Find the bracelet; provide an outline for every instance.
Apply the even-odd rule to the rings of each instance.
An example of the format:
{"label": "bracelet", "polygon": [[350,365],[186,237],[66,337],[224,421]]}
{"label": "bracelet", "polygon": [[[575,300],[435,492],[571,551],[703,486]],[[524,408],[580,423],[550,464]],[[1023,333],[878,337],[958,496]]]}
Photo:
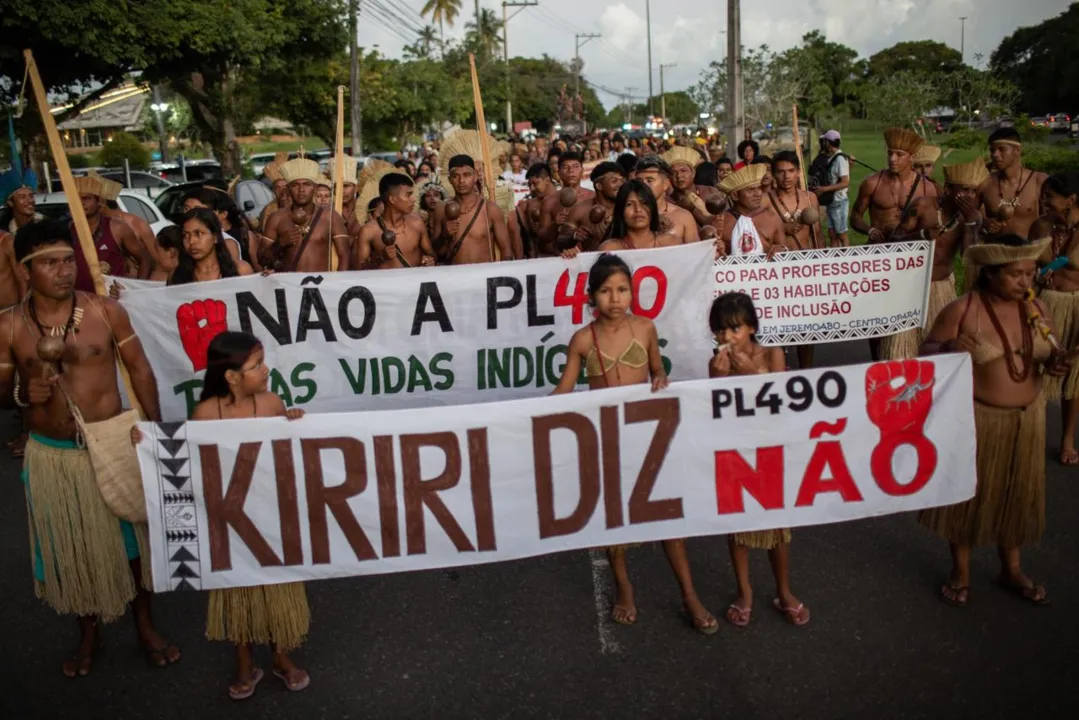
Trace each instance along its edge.
{"label": "bracelet", "polygon": [[975,222],[963,223],[967,227],[975,227],[979,224],[976,220]]}
{"label": "bracelet", "polygon": [[21,401],[20,396],[20,377],[19,373],[15,373],[15,378],[13,394],[13,398],[16,405],[21,408],[28,408],[29,404]]}

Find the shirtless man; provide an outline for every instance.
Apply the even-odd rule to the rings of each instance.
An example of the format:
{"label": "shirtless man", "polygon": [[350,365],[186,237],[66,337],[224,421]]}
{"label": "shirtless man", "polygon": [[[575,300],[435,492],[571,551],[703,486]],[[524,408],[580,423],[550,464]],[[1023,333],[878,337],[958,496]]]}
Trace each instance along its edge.
{"label": "shirtless man", "polygon": [[697,166],[704,160],[694,149],[681,146],[675,146],[662,156],[670,168],[670,181],[672,188],[670,198],[678,206],[690,212],[699,227],[711,224],[714,216],[707,210],[706,203],[710,200],[722,201],[722,197],[717,188],[695,184],[695,174]]}
{"label": "shirtless man", "polygon": [[[850,225],[857,231],[867,235],[870,243],[888,242],[903,220],[902,215],[908,204],[913,209],[913,201],[925,193],[923,178],[913,168],[913,156],[925,142],[916,132],[900,128],[889,128],[884,134],[888,149],[888,169],[871,174],[860,185],[857,198],[851,212]],[[870,222],[866,223],[863,217],[868,209]]]}
{"label": "shirtless man", "polygon": [[[900,128],[889,128],[884,134],[888,150],[888,169],[871,174],[862,181],[850,218],[850,226],[856,230],[867,235],[869,243],[891,242],[900,225],[907,219],[905,213],[913,210],[915,200],[926,192],[924,178],[913,169],[913,155],[924,145],[924,140],[915,132]],[[870,353],[874,362],[879,361],[881,337],[869,338]],[[865,223],[864,214],[869,211],[870,223]]]}
{"label": "shirtless man", "polygon": [[[557,237],[561,226],[566,223],[571,208],[564,207],[560,200],[560,193],[552,193],[542,201],[538,238],[540,242],[541,255],[557,255]],[[558,168],[557,177],[552,177],[556,181],[560,179],[563,188],[572,188],[576,196],[576,204],[594,197],[594,192],[580,187],[583,170],[582,158],[579,154],[572,152],[563,152],[558,157]]]}
{"label": "shirtless man", "polygon": [[1022,146],[1019,134],[1014,128],[1000,128],[989,136],[990,157],[994,171],[979,191],[986,219],[987,242],[991,242],[995,236],[1012,233],[1026,238],[1034,221],[1039,217],[1042,186],[1047,178],[1047,174],[1022,167]]}
{"label": "shirtless man", "polygon": [[[10,210],[12,216],[6,228],[0,228],[14,236],[20,228],[32,222],[42,219],[43,216],[35,212],[36,206],[34,188],[16,184],[14,188],[4,200],[5,204]],[[8,172],[0,175],[7,176]]]}
{"label": "shirtless man", "polygon": [[[77,428],[67,402],[77,407],[88,424],[119,416],[123,408],[117,384],[116,348],[128,370],[136,396],[148,421],[160,421],[157,389],[154,375],[125,310],[115,301],[76,291],[76,257],[67,223],[47,219],[20,230],[14,250],[30,292],[21,304],[0,314],[0,399],[24,406],[30,432],[23,475],[32,538],[31,549],[37,595],[59,613],[76,614],[82,639],[61,668],[70,679],[90,674],[100,642],[99,625],[119,618],[132,603],[139,644],[151,663],[161,668],[179,661],[181,649],[160,637],[150,615],[150,592],[143,587],[138,537],[146,532],[116,518],[103,502],[87,452],[76,443]],[[63,341],[63,355],[58,374],[48,374],[37,353],[38,340],[47,334]],[[56,385],[62,379],[64,393]]]}
{"label": "shirtless man", "polygon": [[805,250],[823,247],[820,220],[812,225],[801,222],[802,211],[812,207],[820,218],[819,203],[815,194],[798,188],[799,179],[801,174],[800,164],[796,152],[789,150],[784,150],[777,153],[772,162],[772,176],[774,181],[771,188],[763,197],[765,204],[776,212],[782,220],[786,239],[784,243],[790,250]]}
{"label": "shirtless man", "polygon": [[470,156],[461,154],[449,159],[449,181],[455,192],[454,201],[460,205],[460,216],[454,220],[447,219],[445,211],[446,203],[441,203],[436,207],[434,224],[437,234],[434,244],[443,264],[469,264],[495,261],[493,246],[497,246],[502,258],[510,259],[512,255],[506,223],[502,212],[495,202],[484,199],[477,191],[477,177],[475,161]]}
{"label": "shirtless man", "polygon": [[[717,255],[739,255],[765,253],[770,256],[786,250],[783,222],[777,213],[763,203],[762,179],[766,168],[760,164],[751,164],[731,174],[721,182],[719,189],[729,197],[731,207],[717,217],[713,224],[717,231]],[[751,221],[749,227],[744,223],[744,219]]]}
{"label": "shirtless man", "polygon": [[288,184],[281,175],[280,170],[281,162],[275,161],[264,168],[264,176],[271,181],[271,188],[274,194],[274,200],[267,204],[260,215],[258,226],[260,230],[265,231],[266,223],[270,215],[278,209],[287,209],[291,207],[291,197],[288,191]]}
{"label": "shirtless man", "polygon": [[671,189],[670,168],[664,160],[657,155],[651,154],[640,158],[636,166],[636,177],[647,185],[655,197],[660,214],[660,226],[664,232],[670,232],[683,243],[695,242],[700,240],[697,221],[691,213],[668,200],[668,194]]}
{"label": "shirtless man", "polygon": [[[154,265],[150,252],[129,226],[120,220],[106,216],[103,211],[104,207],[102,200],[103,186],[101,179],[87,176],[74,178],[80,196],[81,204],[90,228],[103,274],[126,277],[125,261],[129,258],[138,269],[137,278],[147,280]],[[77,290],[91,293],[95,292],[92,276],[83,255],[73,221],[70,225],[70,235],[74,244],[74,254],[77,266],[75,286]]]}
{"label": "shirtless man", "polygon": [[957,298],[953,270],[955,257],[979,241],[982,222],[978,189],[989,176],[983,160],[977,159],[968,163],[945,166],[944,171],[946,183],[942,196],[920,198],[913,213],[896,236],[896,241],[932,240],[934,244],[931,290],[924,326],[883,338],[881,345],[881,358],[887,360],[907,359],[917,357],[921,345],[941,310]]}
{"label": "shirtless man", "polygon": [[[364,223],[359,220],[356,206],[357,202],[357,172],[356,161],[350,156],[346,155],[342,170],[342,215],[345,220],[351,251],[355,253],[355,244],[358,239]],[[326,172],[332,183],[335,176],[335,159],[331,159]]]}
{"label": "shirtless man", "polygon": [[542,161],[532,165],[526,173],[526,177],[530,191],[529,197],[518,204],[515,209],[518,220],[518,224],[521,229],[524,257],[536,258],[539,250],[538,239],[539,227],[544,199],[555,192],[554,184],[548,167]]}
{"label": "shirtless man", "polygon": [[939,147],[928,145],[924,145],[913,155],[912,162],[914,170],[923,177],[925,184],[925,192],[924,197],[939,198],[942,193],[940,186],[932,177],[935,170],[935,164],[943,153]]}
{"label": "shirtless man", "polygon": [[[574,227],[573,238],[583,251],[593,251],[608,237],[613,226],[612,221],[619,192],[625,181],[624,171],[616,162],[604,161],[595,167],[589,176],[595,188],[596,193],[593,198],[579,203],[571,208],[566,224]],[[598,206],[604,209],[604,218],[597,223],[593,222],[591,216],[593,209]]]}
{"label": "shirtless man", "polygon": [[[319,214],[314,202],[316,183],[320,174],[318,164],[306,158],[298,158],[284,163],[280,168],[281,176],[287,181],[292,208],[276,210],[267,220],[264,233],[271,245],[263,247],[259,260],[264,268],[277,268],[282,271],[306,273],[324,273],[329,271],[331,242],[339,260],[338,270],[349,270],[349,237],[344,217],[326,207]],[[319,216],[317,225],[311,227],[317,212]],[[304,217],[297,218],[298,213]]]}
{"label": "shirtless man", "polygon": [[[373,268],[384,269],[433,265],[435,261],[425,224],[418,214],[414,213],[414,183],[409,177],[392,171],[379,179],[379,196],[383,199],[384,213],[364,225],[353,248],[353,257],[349,266],[358,269]],[[388,231],[394,234],[394,241],[387,245],[382,236]]]}

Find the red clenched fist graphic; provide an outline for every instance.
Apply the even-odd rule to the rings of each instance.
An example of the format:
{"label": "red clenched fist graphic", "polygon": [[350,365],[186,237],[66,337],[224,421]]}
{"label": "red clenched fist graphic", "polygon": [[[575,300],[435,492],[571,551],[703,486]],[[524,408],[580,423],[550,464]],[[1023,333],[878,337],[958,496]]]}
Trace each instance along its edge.
{"label": "red clenched fist graphic", "polygon": [[177,311],[177,326],[183,347],[196,372],[206,369],[208,347],[212,339],[227,329],[227,309],[225,303],[219,300],[208,299],[195,301],[181,305]]}
{"label": "red clenched fist graphic", "polygon": [[[935,446],[924,434],[924,426],[932,406],[935,365],[929,361],[911,359],[873,364],[866,372],[867,413],[871,422],[881,430],[881,439],[871,454],[871,471],[880,488],[891,495],[910,495],[921,489],[933,474],[937,463],[937,452]],[[917,468],[912,480],[904,485],[896,480],[892,466],[893,457],[899,445],[911,445],[917,453]]]}

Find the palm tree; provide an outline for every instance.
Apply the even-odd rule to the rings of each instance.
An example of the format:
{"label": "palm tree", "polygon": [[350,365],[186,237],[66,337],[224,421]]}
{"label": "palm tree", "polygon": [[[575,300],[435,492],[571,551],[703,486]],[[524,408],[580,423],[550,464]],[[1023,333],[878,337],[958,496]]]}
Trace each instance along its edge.
{"label": "palm tree", "polygon": [[421,11],[421,16],[425,16],[430,15],[431,20],[438,23],[441,41],[442,52],[444,55],[444,23],[448,23],[452,27],[461,10],[461,0],[427,0]]}
{"label": "palm tree", "polygon": [[431,57],[431,46],[439,40],[434,27],[427,25],[418,34],[418,44],[424,48],[424,55],[427,59]]}
{"label": "palm tree", "polygon": [[501,47],[502,43],[501,33],[502,24],[492,9],[481,9],[479,19],[479,28],[475,22],[466,23],[466,43],[473,47],[482,59],[491,59]]}

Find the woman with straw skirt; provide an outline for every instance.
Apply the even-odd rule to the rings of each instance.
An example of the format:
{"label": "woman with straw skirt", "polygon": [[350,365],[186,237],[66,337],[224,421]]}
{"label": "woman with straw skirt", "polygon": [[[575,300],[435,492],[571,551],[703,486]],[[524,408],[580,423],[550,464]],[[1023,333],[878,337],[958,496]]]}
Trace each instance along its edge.
{"label": "woman with straw skirt", "polygon": [[993,243],[973,246],[963,256],[972,282],[972,291],[948,306],[939,315],[922,348],[923,355],[945,352],[968,352],[972,357],[977,453],[977,484],[974,497],[964,503],[925,510],[919,514],[919,523],[950,543],[953,565],[950,577],[940,590],[942,600],[956,607],[966,607],[970,596],[970,560],[972,546],[996,544],[1001,564],[1000,586],[1037,605],[1048,603],[1047,589],[1022,573],[1019,549],[1040,539],[1045,527],[1045,400],[1042,392],[1043,376],[1067,373],[1067,358],[1055,348],[1051,318],[1033,293],[1037,259],[1048,249],[1049,240],[1032,243],[1016,235],[1003,235]]}
{"label": "woman with straw skirt", "polygon": [[[1040,259],[1043,264],[1040,299],[1047,307],[1053,321],[1061,347],[1070,352],[1079,347],[1079,172],[1073,171],[1054,175],[1047,180],[1043,189],[1043,206],[1048,212],[1033,224],[1030,238],[1051,238],[1050,250]],[[1076,450],[1074,437],[1079,416],[1079,366],[1075,366],[1065,377],[1046,379],[1045,390],[1048,400],[1061,400],[1062,420],[1062,431],[1059,462],[1067,466],[1079,465],[1079,454]]]}

